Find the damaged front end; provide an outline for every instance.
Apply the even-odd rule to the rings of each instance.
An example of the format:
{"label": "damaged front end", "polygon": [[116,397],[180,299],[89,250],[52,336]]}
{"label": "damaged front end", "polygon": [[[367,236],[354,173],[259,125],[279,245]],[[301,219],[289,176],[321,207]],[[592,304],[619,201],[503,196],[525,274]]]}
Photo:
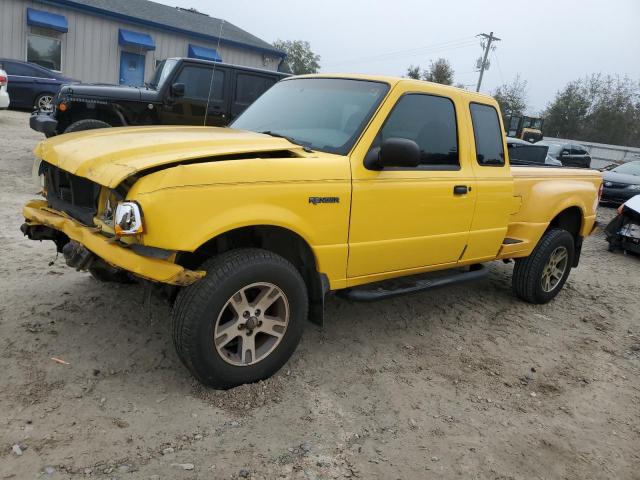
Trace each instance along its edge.
{"label": "damaged front end", "polygon": [[20,227],[23,234],[32,240],[50,240],[55,243],[57,252],[63,254],[67,265],[77,270],[103,273],[107,276],[120,275],[130,275],[151,281],[177,286],[186,286],[203,277],[205,273],[188,270],[175,262],[177,252],[144,245],[141,237],[144,232],[142,211],[137,202],[126,200],[127,192],[136,178],[127,179],[114,188],[109,188],[87,179],[70,173],[44,161],[39,161],[34,171],[45,200],[34,200],[26,204],[23,209],[25,223]]}
{"label": "damaged front end", "polygon": [[620,206],[618,210],[618,214],[607,226],[605,230],[606,237],[609,244],[609,251],[621,250],[625,252],[640,254],[640,195],[637,195]]}

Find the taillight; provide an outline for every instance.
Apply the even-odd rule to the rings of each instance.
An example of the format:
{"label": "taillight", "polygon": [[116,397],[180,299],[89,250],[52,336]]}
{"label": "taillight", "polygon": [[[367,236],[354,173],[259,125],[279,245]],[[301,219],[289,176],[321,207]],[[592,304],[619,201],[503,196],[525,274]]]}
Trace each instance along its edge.
{"label": "taillight", "polygon": [[599,187],[598,196],[598,202],[600,202],[603,192],[603,183],[601,183]]}
{"label": "taillight", "polygon": [[7,85],[7,77],[3,75],[0,75],[0,86],[4,86]]}

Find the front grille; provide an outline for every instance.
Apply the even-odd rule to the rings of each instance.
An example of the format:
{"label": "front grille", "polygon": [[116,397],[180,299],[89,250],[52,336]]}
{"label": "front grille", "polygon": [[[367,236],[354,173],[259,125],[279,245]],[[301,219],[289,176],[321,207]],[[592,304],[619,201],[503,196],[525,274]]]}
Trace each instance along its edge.
{"label": "front grille", "polygon": [[42,162],[41,166],[42,172],[45,176],[45,185],[47,193],[47,199],[49,207],[66,213],[73,218],[85,225],[93,225],[93,218],[97,212],[97,206],[100,189],[99,185],[87,179],[74,175],[46,162]]}

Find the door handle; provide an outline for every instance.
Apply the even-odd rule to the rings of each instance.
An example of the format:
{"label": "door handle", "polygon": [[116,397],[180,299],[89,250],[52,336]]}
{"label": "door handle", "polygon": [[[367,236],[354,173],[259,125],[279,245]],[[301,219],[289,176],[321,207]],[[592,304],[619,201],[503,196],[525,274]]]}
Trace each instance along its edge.
{"label": "door handle", "polygon": [[453,191],[454,195],[463,195],[468,193],[471,189],[472,188],[465,185],[455,185]]}

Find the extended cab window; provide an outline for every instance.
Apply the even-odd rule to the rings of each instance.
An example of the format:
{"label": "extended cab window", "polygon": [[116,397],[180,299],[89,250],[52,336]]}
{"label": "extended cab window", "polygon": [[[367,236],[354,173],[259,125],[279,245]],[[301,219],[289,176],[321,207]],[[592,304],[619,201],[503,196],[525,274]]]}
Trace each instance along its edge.
{"label": "extended cab window", "polygon": [[223,98],[224,80],[224,71],[217,69],[214,71],[213,85],[211,85],[212,68],[185,65],[174,81],[174,83],[181,83],[185,85],[185,98],[201,100],[207,101],[209,95],[209,91],[211,87],[211,99],[219,100]]}
{"label": "extended cab window", "polygon": [[252,103],[263,93],[275,83],[275,79],[259,76],[249,74],[239,73],[237,77],[235,100],[238,103],[248,105]]}
{"label": "extended cab window", "polygon": [[448,98],[423,94],[406,94],[398,100],[376,139],[376,145],[380,145],[385,140],[392,138],[403,138],[415,141],[419,145],[421,156],[421,165],[446,168],[452,166],[459,167],[456,117],[453,102]]}
{"label": "extended cab window", "polygon": [[501,130],[497,112],[492,106],[475,103],[470,103],[470,109],[472,118],[476,150],[477,162],[483,166],[503,166],[505,163],[502,131]]}

